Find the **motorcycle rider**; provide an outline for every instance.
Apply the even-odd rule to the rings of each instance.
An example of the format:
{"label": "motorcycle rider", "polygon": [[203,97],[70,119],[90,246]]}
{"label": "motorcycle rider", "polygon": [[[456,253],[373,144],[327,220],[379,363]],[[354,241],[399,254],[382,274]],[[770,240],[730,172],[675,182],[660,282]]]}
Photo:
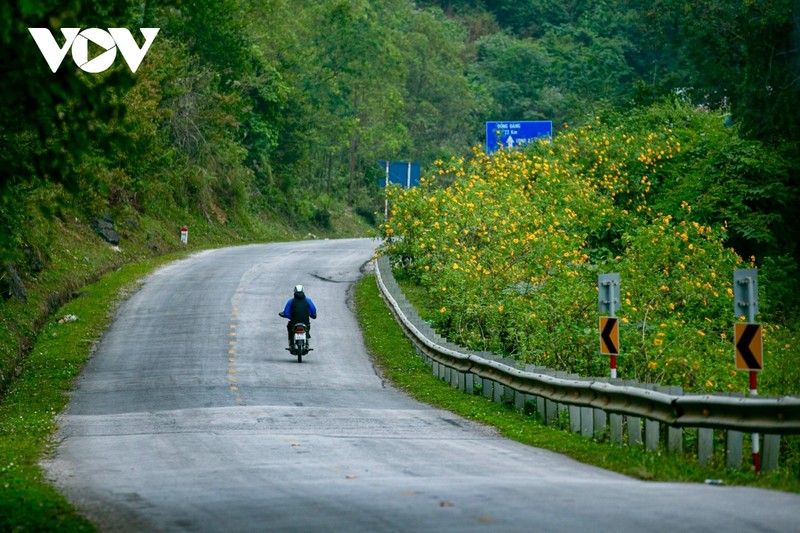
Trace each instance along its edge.
{"label": "motorcycle rider", "polygon": [[288,300],[280,316],[288,319],[287,329],[289,345],[291,348],[293,338],[292,333],[294,324],[301,323],[305,324],[308,337],[310,340],[310,319],[317,319],[317,310],[312,300],[305,295],[303,286],[298,284],[294,288],[294,297]]}

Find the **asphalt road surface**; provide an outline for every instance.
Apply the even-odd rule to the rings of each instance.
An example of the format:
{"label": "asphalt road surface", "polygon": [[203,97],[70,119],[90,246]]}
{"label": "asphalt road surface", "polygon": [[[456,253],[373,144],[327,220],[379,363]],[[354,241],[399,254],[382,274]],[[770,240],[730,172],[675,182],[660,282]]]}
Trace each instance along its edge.
{"label": "asphalt road surface", "polygon": [[[689,484],[643,482],[578,463],[559,455],[506,440],[486,428],[412,400],[387,385],[374,370],[347,299],[348,290],[371,255],[376,242],[364,239],[247,246],[203,252],[160,269],[123,305],[80,379],[60,423],[60,440],[55,456],[45,466],[49,475],[74,504],[106,531],[603,531],[626,532],[655,531],[800,531],[800,496],[756,489]],[[320,311],[312,327],[312,352],[300,363],[286,351],[286,322],[277,316],[297,283],[302,283]]]}

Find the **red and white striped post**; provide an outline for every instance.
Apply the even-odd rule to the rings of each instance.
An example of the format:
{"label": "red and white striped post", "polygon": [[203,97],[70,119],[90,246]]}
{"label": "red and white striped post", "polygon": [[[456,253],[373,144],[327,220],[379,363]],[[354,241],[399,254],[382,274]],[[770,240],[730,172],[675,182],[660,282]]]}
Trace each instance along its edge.
{"label": "red and white striped post", "polygon": [[[760,438],[759,433],[752,433],[752,460],[755,472],[760,473],[761,469],[760,446]],[[754,371],[750,371],[750,396],[753,397],[757,396],[757,372]]]}

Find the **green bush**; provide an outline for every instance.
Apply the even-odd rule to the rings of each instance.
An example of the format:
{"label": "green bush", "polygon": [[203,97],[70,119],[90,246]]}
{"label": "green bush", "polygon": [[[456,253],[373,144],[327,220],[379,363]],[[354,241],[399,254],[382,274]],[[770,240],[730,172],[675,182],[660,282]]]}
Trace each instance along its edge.
{"label": "green bush", "polygon": [[[388,189],[392,217],[380,227],[389,242],[385,250],[414,280],[426,288],[438,311],[435,325],[453,339],[471,347],[507,353],[522,361],[589,375],[607,375],[608,360],[600,356],[597,326],[597,274],[619,271],[622,286],[620,376],[703,391],[747,391],[746,373],[734,370],[732,284],[733,269],[755,266],[756,257],[745,262],[731,247],[731,228],[724,216],[735,211],[736,197],[712,210],[698,210],[693,203],[707,204],[696,192],[706,178],[708,158],[722,158],[719,152],[744,143],[705,113],[676,106],[658,106],[646,113],[593,123],[572,133],[568,128],[549,143],[537,143],[522,151],[501,151],[489,156],[476,151],[471,161],[438,162],[438,175],[423,180],[418,189]],[[797,375],[790,356],[797,328],[789,327],[777,304],[765,322],[768,362],[762,385],[767,391],[786,393],[790,385],[778,375]],[[782,294],[791,287],[785,274],[791,266],[771,260],[764,263],[771,274],[763,279],[775,285],[767,294]],[[727,166],[716,163],[721,181],[740,187],[734,164]],[[756,216],[752,219],[766,232],[773,231]],[[765,171],[780,175],[780,164]],[[452,185],[437,186],[441,178]]]}

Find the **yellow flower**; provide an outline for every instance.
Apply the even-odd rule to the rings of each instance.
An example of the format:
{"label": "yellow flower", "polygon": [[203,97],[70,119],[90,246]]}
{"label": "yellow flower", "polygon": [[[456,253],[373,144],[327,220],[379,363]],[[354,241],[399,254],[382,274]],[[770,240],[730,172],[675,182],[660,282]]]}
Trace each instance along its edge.
{"label": "yellow flower", "polygon": [[663,340],[659,338],[655,338],[657,339],[654,339],[654,345],[656,346],[660,346],[663,344]]}
{"label": "yellow flower", "polygon": [[447,311],[446,307],[442,307],[440,310],[440,313],[445,313]]}
{"label": "yellow flower", "polygon": [[713,387],[714,385],[713,381],[707,380],[705,384],[706,387],[709,388]]}
{"label": "yellow flower", "polygon": [[658,363],[654,361],[650,361],[652,362],[648,362],[647,367],[650,369],[654,369],[658,367]]}

